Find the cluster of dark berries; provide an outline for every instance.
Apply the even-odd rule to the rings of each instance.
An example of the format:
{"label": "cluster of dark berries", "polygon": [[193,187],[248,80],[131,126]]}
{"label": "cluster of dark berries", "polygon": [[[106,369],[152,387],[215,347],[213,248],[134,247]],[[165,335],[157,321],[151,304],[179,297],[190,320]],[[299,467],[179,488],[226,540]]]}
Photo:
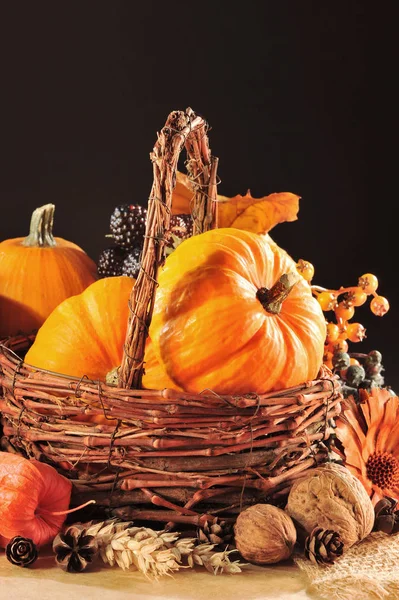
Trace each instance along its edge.
{"label": "cluster of dark berries", "polygon": [[367,354],[357,353],[337,352],[332,356],[333,371],[338,373],[343,385],[343,391],[344,395],[354,394],[352,392],[362,389],[369,391],[374,387],[382,387],[384,384],[384,378],[382,374],[384,370],[382,363],[382,354],[377,350],[372,350]]}
{"label": "cluster of dark berries", "polygon": [[[98,274],[100,278],[104,277],[125,275],[136,279],[140,269],[141,256],[144,240],[146,225],[147,209],[139,205],[125,204],[115,207],[110,218],[110,233],[106,236],[112,239],[112,245],[101,252],[97,264]],[[167,248],[170,253],[181,241],[192,235],[192,221],[190,215],[171,215],[170,230],[167,241]]]}
{"label": "cluster of dark berries", "polygon": [[99,256],[97,264],[99,278],[125,275],[131,277],[136,278],[140,268],[140,257],[145,233],[147,210],[143,206],[126,204],[115,207],[110,218],[110,231],[106,238],[112,239],[112,245],[102,251]]}

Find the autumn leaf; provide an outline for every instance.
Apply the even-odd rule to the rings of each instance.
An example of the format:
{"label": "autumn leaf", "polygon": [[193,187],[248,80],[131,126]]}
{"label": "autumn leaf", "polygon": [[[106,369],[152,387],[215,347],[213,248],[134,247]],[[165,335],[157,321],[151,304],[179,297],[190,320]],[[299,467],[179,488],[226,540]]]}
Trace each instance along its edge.
{"label": "autumn leaf", "polygon": [[178,171],[176,179],[176,184],[175,188],[173,192],[172,201],[172,214],[191,214],[191,202],[194,196],[194,192],[191,186],[189,178],[184,174]]}
{"label": "autumn leaf", "polygon": [[[227,227],[232,227],[257,233],[263,234],[268,232],[277,224],[296,220],[299,209],[299,203],[300,197],[290,192],[273,193],[261,198],[253,198],[249,190],[245,196],[240,195],[230,198],[221,195],[217,195],[218,203],[218,217],[217,224],[218,228]],[[190,206],[194,194],[188,177],[182,173],[177,172],[177,181],[172,200],[172,214],[191,214]]]}
{"label": "autumn leaf", "polygon": [[223,196],[218,196],[218,227],[232,227],[257,233],[266,233],[279,223],[296,220],[299,207],[299,196],[288,192],[276,193],[260,198],[253,198],[248,190],[246,196],[238,195],[232,198],[228,198]]}

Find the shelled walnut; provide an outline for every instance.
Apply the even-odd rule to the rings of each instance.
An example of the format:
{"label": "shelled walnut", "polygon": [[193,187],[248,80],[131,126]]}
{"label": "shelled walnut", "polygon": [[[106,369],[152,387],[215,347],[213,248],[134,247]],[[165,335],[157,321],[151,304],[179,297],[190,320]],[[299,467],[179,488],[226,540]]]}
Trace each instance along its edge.
{"label": "shelled walnut", "polygon": [[289,494],[286,509],[287,513],[301,526],[309,533],[316,527],[332,530],[339,533],[346,549],[365,538],[371,532],[374,522],[374,511],[372,503],[366,491],[358,479],[347,469],[343,466],[335,463],[328,463],[319,467],[309,470],[306,475],[295,482],[292,487]]}

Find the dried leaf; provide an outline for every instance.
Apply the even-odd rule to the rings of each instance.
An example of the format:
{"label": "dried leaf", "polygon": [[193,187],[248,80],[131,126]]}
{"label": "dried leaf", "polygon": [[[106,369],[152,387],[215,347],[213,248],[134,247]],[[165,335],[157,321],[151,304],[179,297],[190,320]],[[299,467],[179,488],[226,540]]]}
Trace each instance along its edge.
{"label": "dried leaf", "polygon": [[172,198],[172,214],[191,214],[191,202],[193,198],[194,194],[191,184],[188,177],[184,174],[180,172],[177,172],[176,183]]}
{"label": "dried leaf", "polygon": [[296,220],[299,207],[299,196],[288,192],[276,193],[271,194],[262,198],[253,198],[249,190],[245,196],[239,195],[232,198],[228,198],[223,196],[218,196],[218,227],[232,227],[261,234],[266,233],[279,223]]}
{"label": "dried leaf", "polygon": [[[240,195],[230,198],[221,195],[217,195],[218,203],[218,227],[232,227],[261,234],[267,233],[277,224],[296,220],[299,209],[299,196],[288,192],[276,193],[260,198],[253,198],[249,190],[245,196]],[[176,185],[173,193],[172,214],[191,214],[191,204],[194,194],[189,178],[184,174],[178,171]]]}

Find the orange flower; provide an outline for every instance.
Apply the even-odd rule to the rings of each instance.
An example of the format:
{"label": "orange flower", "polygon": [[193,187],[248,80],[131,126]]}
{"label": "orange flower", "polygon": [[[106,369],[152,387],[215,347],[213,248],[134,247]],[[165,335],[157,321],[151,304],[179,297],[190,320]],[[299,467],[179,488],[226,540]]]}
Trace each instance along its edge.
{"label": "orange flower", "polygon": [[338,440],[342,443],[343,450],[337,449],[347,468],[361,481],[372,500],[374,506],[382,497],[386,496],[399,500],[399,397],[391,395],[387,389],[374,388],[370,394],[363,392],[360,404],[356,403],[353,397],[347,398],[343,404],[341,416],[337,420],[337,427],[336,432]]}

